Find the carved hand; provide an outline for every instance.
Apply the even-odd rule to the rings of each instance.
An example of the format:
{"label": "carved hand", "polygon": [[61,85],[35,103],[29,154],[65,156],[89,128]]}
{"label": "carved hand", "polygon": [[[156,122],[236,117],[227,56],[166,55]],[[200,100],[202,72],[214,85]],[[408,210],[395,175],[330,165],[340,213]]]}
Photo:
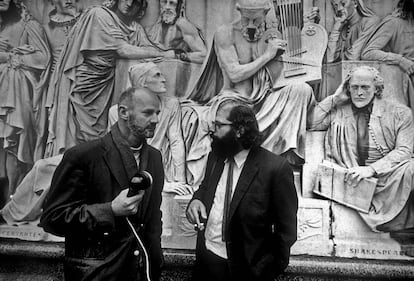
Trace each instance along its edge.
{"label": "carved hand", "polygon": [[5,52],[9,51],[12,47],[9,43],[8,39],[6,38],[4,38],[0,36],[0,52]]}
{"label": "carved hand", "polygon": [[321,18],[320,15],[319,8],[317,7],[312,7],[311,11],[307,14],[304,17],[304,22],[319,23]]}
{"label": "carved hand", "polygon": [[352,186],[355,187],[362,179],[371,177],[375,175],[375,170],[370,166],[356,166],[358,167],[353,167],[349,169],[344,180]]}
{"label": "carved hand", "polygon": [[145,191],[141,190],[139,192],[136,196],[127,197],[128,189],[123,189],[120,193],[111,203],[111,207],[113,212],[115,216],[125,216],[132,215],[137,213],[138,207],[144,195]]}
{"label": "carved hand", "polygon": [[[201,219],[207,220],[207,218],[206,209],[204,205],[200,200],[196,199],[192,201],[191,202],[187,209],[186,214],[188,221],[198,227],[199,230],[203,230],[205,226],[201,223]],[[201,214],[201,218],[200,217]]]}
{"label": "carved hand", "polygon": [[333,100],[335,105],[342,105],[346,103],[350,100],[350,98],[347,94],[346,91],[347,91],[344,86],[344,83],[341,83],[337,89],[333,96]]}
{"label": "carved hand", "polygon": [[335,25],[343,26],[346,20],[347,20],[348,14],[345,8],[339,15],[335,15],[334,19]]}
{"label": "carved hand", "polygon": [[402,58],[400,62],[400,65],[402,69],[409,75],[413,75],[414,73],[414,61],[412,61],[406,58]]}
{"label": "carved hand", "polygon": [[189,185],[184,183],[176,182],[165,182],[163,191],[165,192],[174,193],[179,195],[183,195],[192,194],[193,192],[193,188]]}
{"label": "carved hand", "polygon": [[268,41],[267,47],[265,52],[266,56],[267,54],[271,59],[282,54],[286,51],[287,43],[287,41],[285,40],[274,38]]}

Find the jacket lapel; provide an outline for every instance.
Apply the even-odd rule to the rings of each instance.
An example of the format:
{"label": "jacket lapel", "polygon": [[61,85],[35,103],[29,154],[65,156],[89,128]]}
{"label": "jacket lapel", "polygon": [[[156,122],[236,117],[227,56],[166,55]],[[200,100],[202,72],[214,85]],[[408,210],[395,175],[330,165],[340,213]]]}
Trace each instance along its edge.
{"label": "jacket lapel", "polygon": [[112,138],[110,134],[103,137],[103,141],[106,152],[104,154],[104,159],[111,172],[118,183],[122,189],[126,189],[129,185],[128,176],[124,168],[123,162],[118,151],[114,145]]}
{"label": "jacket lapel", "polygon": [[[145,141],[141,150],[140,159],[139,171],[147,171],[148,167],[150,169],[153,167],[149,167],[149,152],[148,145]],[[145,218],[150,200],[152,190],[152,186],[149,187],[149,188],[145,190],[145,192],[144,196],[142,200],[141,209],[141,218],[143,219]],[[164,167],[160,167],[161,169]]]}
{"label": "jacket lapel", "polygon": [[252,148],[247,158],[244,166],[242,170],[233,195],[230,205],[229,216],[228,221],[231,221],[232,216],[234,215],[235,211],[241,200],[250,187],[250,185],[255,176],[258,171],[258,148]]}
{"label": "jacket lapel", "polygon": [[206,192],[205,197],[206,207],[207,211],[207,215],[208,215],[211,209],[214,199],[215,194],[217,187],[217,185],[219,181],[224,168],[224,158],[219,158],[215,157],[213,160],[213,164],[212,171],[209,176],[207,174],[204,176],[208,177],[208,187],[209,187]]}

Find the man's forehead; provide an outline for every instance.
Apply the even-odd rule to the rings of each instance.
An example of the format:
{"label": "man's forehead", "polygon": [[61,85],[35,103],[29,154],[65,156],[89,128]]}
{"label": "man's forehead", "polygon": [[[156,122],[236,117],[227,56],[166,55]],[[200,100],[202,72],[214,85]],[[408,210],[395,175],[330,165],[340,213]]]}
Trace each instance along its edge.
{"label": "man's forehead", "polygon": [[256,9],[250,8],[241,8],[240,11],[242,17],[248,18],[252,18],[265,17],[266,15],[266,10],[263,8],[254,8]]}
{"label": "man's forehead", "polygon": [[360,70],[355,70],[355,71],[352,75],[350,81],[351,83],[356,80],[364,80],[369,79],[373,81],[374,79],[374,74],[366,69],[358,69]]}

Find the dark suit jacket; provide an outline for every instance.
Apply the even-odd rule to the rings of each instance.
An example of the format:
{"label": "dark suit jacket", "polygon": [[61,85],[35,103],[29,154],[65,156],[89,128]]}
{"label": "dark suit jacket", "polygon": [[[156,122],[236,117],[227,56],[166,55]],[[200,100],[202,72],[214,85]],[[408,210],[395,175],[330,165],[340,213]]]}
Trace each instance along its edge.
{"label": "dark suit jacket", "polygon": [[[228,232],[229,241],[226,243],[230,273],[234,280],[258,280],[262,281],[271,280],[276,276],[284,271],[289,262],[290,248],[297,239],[297,215],[298,201],[291,168],[286,160],[260,147],[251,149],[245,163],[234,192],[230,206]],[[212,206],[216,188],[224,166],[224,159],[210,154],[207,164],[205,177],[198,191],[194,194],[193,199],[200,199],[204,204],[209,215]],[[206,250],[204,232],[199,232],[197,240],[196,259]],[[197,276],[201,270],[196,260],[194,275]]]}
{"label": "dark suit jacket", "polygon": [[[66,151],[62,161],[55,171],[50,190],[44,204],[44,210],[41,220],[41,225],[48,232],[65,237],[65,277],[67,281],[96,280],[137,280],[138,267],[140,258],[136,258],[133,254],[137,247],[137,243],[128,226],[124,217],[115,217],[112,212],[111,201],[124,189],[129,187],[130,180],[138,170],[135,159],[127,143],[121,136],[117,124],[112,127],[111,133],[98,140],[76,146]],[[160,240],[162,228],[160,207],[164,176],[161,155],[159,151],[145,143],[142,148],[140,159],[140,170],[145,170],[152,174],[154,181],[152,186],[145,191],[138,213],[130,218],[137,229],[150,256],[152,280],[158,280],[163,259]]]}

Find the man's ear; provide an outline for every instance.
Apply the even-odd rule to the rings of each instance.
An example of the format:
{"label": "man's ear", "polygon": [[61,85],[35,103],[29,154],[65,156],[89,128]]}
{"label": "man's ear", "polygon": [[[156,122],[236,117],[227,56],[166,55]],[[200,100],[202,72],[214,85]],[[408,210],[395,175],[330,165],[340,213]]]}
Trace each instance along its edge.
{"label": "man's ear", "polygon": [[125,120],[125,122],[128,118],[129,114],[128,109],[126,105],[119,104],[118,107],[118,114],[119,118]]}

